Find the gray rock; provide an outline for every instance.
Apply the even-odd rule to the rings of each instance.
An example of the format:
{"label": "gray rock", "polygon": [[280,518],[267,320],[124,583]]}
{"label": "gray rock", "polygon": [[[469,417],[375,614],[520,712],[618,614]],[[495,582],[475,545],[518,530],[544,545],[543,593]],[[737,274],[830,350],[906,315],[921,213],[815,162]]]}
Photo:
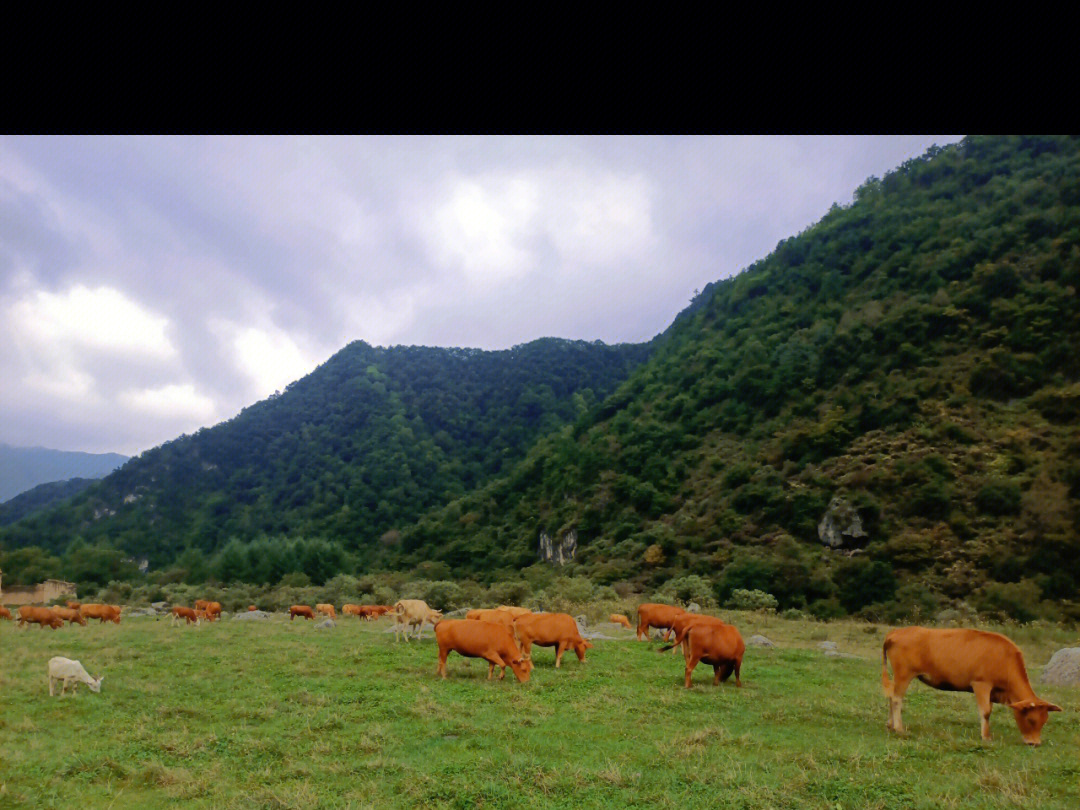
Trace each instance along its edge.
{"label": "gray rock", "polygon": [[575,530],[571,530],[560,537],[558,541],[553,541],[550,535],[545,531],[540,532],[538,553],[541,560],[561,565],[573,560],[576,553],[577,543],[577,535]]}
{"label": "gray rock", "polygon": [[154,616],[156,617],[160,615],[158,611],[150,607],[142,607],[138,608],[132,608],[124,611],[124,617],[128,618],[132,617],[147,616]]}
{"label": "gray rock", "polygon": [[1080,647],[1060,649],[1053,654],[1047,665],[1043,668],[1040,680],[1044,683],[1056,685],[1069,685],[1073,686],[1080,685]]}
{"label": "gray rock", "polygon": [[271,616],[269,613],[259,610],[254,611],[247,611],[235,613],[231,618],[233,620],[249,621],[260,620],[269,620]]}
{"label": "gray rock", "polygon": [[625,637],[619,638],[607,635],[597,631],[591,631],[589,632],[581,632],[582,638],[589,640],[625,640]]}
{"label": "gray rock", "polygon": [[866,660],[861,656],[847,653],[843,653],[832,650],[825,650],[824,655],[828,657],[845,659],[862,660]]}
{"label": "gray rock", "polygon": [[331,629],[336,628],[336,624],[333,620],[329,618],[315,625],[315,629]]}
{"label": "gray rock", "polygon": [[818,643],[817,648],[827,653],[831,651],[835,652],[837,649],[837,643],[830,641],[823,641]]}
{"label": "gray rock", "polygon": [[574,619],[580,629],[581,628],[587,626],[587,617],[584,613],[574,617]]}
{"label": "gray rock", "polygon": [[170,612],[169,603],[162,601],[152,603],[151,607],[160,614],[165,614]]}
{"label": "gray rock", "polygon": [[697,603],[692,602],[686,607],[687,612],[694,613],[700,613],[701,608]]}
{"label": "gray rock", "polygon": [[840,496],[834,496],[819,524],[818,531],[820,542],[833,549],[849,548],[863,544],[858,541],[867,536],[858,513],[853,506]]}
{"label": "gray rock", "polygon": [[449,619],[455,619],[464,618],[472,608],[464,607],[449,612],[444,614],[444,618]]}
{"label": "gray rock", "polygon": [[752,646],[767,647],[776,647],[775,643],[763,635],[753,635],[747,640],[747,644]]}

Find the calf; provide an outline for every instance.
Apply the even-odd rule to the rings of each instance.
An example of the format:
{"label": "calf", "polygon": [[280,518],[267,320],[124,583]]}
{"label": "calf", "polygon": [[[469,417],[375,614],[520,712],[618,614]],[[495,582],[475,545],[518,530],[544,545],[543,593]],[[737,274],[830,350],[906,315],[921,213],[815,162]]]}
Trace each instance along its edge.
{"label": "calf", "polygon": [[198,615],[200,613],[206,615],[204,610],[197,611],[194,609],[182,606],[174,606],[171,611],[172,617],[172,625],[175,626],[181,619],[185,620],[185,624],[194,624],[198,626],[201,620],[202,616]]}
{"label": "calf", "polygon": [[291,621],[298,616],[311,620],[315,619],[314,612],[311,607],[302,605],[294,605],[290,607],[290,621]]}
{"label": "calf", "polygon": [[80,611],[85,618],[97,618],[103,625],[106,621],[110,621],[116,624],[120,624],[121,611],[120,606],[99,604],[81,604]]}
{"label": "calf", "polygon": [[48,663],[49,696],[54,696],[54,686],[56,681],[61,681],[62,685],[60,696],[63,696],[68,685],[72,685],[72,695],[76,694],[78,683],[86,683],[91,691],[96,693],[100,692],[103,675],[96,679],[92,678],[86,671],[79,661],[57,656],[50,659]]}
{"label": "calf", "polygon": [[397,601],[394,606],[395,623],[394,628],[396,642],[400,640],[400,631],[404,629],[406,643],[409,641],[409,628],[415,625],[416,629],[415,637],[419,638],[424,622],[431,622],[436,628],[442,618],[441,611],[433,610],[422,600],[407,600]]}
{"label": "calf", "polygon": [[0,605],[0,619],[12,621],[12,617],[10,611],[4,606]]}
{"label": "calf", "polygon": [[[1025,743],[1037,747],[1041,742],[1041,730],[1048,718],[1048,712],[1061,711],[1060,707],[1037,698],[1029,682],[1022,653],[1012,641],[1000,634],[971,629],[930,629],[919,627],[893,629],[887,634],[883,644],[882,687],[889,700],[888,729],[903,734],[901,713],[903,697],[911,680],[916,677],[927,685],[939,690],[973,692],[981,721],[981,736],[985,741],[991,738],[989,720],[993,703],[1009,705]],[[891,663],[894,679],[890,683],[888,669]]]}
{"label": "calf", "polygon": [[638,611],[639,621],[637,631],[637,640],[648,639],[650,627],[665,629],[663,640],[667,642],[671,626],[675,618],[685,613],[683,609],[667,605],[652,603],[646,603],[639,606]]}
{"label": "calf", "polygon": [[686,664],[685,673],[685,686],[688,690],[692,685],[692,672],[700,661],[713,666],[714,672],[713,684],[718,686],[722,679],[726,681],[734,671],[737,687],[741,687],[740,671],[745,648],[745,644],[738,630],[730,624],[699,623],[688,625],[684,633],[683,646]]}
{"label": "calf", "polygon": [[499,679],[504,680],[506,666],[510,666],[518,680],[524,684],[530,677],[531,664],[522,654],[510,630],[502,626],[483,621],[457,620],[442,620],[435,626],[435,634],[439,649],[439,664],[436,673],[447,678],[446,662],[449,652],[456,651],[462,656],[481,658],[489,662],[488,680],[492,678],[496,665],[501,669]]}
{"label": "calf", "polygon": [[585,651],[594,645],[582,638],[573,617],[564,613],[553,613],[549,614],[532,614],[519,617],[514,622],[515,633],[521,644],[524,656],[531,661],[531,645],[556,647],[555,665],[558,669],[561,665],[561,659],[565,651],[572,648],[575,652],[581,663],[585,663]]}
{"label": "calf", "polygon": [[19,606],[18,612],[19,616],[18,626],[23,627],[30,623],[37,623],[42,630],[47,626],[54,629],[58,629],[63,626],[63,619],[50,608],[29,606]]}
{"label": "calf", "polygon": [[51,609],[59,616],[70,624],[78,623],[81,626],[86,626],[86,622],[80,611],[76,609],[57,607]]}
{"label": "calf", "polygon": [[332,619],[336,620],[336,614],[334,606],[332,604],[324,603],[316,604],[316,610]]}

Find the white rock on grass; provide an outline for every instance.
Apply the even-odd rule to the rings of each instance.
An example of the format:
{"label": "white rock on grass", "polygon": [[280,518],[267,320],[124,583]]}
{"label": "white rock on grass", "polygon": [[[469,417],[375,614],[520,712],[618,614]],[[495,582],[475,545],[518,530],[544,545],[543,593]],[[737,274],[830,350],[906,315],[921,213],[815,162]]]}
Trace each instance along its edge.
{"label": "white rock on grass", "polygon": [[249,621],[258,620],[270,620],[270,614],[263,611],[257,610],[255,611],[247,611],[235,613],[231,618],[233,620]]}
{"label": "white rock on grass", "polygon": [[1043,669],[1041,675],[1041,682],[1056,685],[1080,685],[1080,647],[1060,649],[1053,654],[1049,662]]}
{"label": "white rock on grass", "polygon": [[747,641],[747,645],[762,647],[776,647],[775,643],[763,635],[752,635]]}

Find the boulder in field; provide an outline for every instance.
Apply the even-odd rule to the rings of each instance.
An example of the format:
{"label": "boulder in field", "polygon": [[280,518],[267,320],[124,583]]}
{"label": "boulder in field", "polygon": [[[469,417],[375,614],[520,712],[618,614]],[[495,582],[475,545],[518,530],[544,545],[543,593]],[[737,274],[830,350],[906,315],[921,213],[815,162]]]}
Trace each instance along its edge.
{"label": "boulder in field", "polygon": [[1080,647],[1073,647],[1060,649],[1053,654],[1049,662],[1043,669],[1041,675],[1041,682],[1056,685],[1069,685],[1073,686],[1080,685]]}

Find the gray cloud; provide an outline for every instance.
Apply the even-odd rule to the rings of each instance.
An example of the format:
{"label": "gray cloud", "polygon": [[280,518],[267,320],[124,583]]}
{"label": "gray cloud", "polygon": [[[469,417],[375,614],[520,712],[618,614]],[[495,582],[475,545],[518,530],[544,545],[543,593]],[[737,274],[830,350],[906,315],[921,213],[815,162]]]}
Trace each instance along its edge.
{"label": "gray cloud", "polygon": [[0,441],[77,450],[133,453],[227,417],[306,372],[349,341],[500,348],[548,335],[613,342],[646,340],[664,329],[704,284],[736,273],[821,217],[833,202],[848,203],[858,184],[957,136],[894,137],[554,138],[0,138],[0,338],[8,349],[0,357]]}

